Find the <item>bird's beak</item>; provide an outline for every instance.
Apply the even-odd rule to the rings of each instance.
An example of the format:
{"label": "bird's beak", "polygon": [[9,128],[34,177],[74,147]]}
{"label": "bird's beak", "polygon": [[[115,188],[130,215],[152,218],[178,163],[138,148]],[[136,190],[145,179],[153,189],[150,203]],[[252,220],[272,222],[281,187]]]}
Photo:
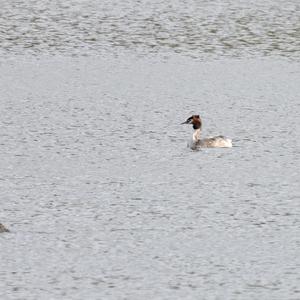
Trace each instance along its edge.
{"label": "bird's beak", "polygon": [[189,124],[189,121],[188,120],[184,121],[186,122],[180,123],[180,125],[185,124]]}

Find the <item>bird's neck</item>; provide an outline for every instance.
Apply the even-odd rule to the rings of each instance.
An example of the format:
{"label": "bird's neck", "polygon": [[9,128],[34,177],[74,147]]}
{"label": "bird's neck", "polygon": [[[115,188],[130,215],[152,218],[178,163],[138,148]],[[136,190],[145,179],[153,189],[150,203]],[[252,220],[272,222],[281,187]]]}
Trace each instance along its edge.
{"label": "bird's neck", "polygon": [[193,134],[193,141],[196,142],[200,140],[200,137],[201,129],[199,128],[195,130]]}

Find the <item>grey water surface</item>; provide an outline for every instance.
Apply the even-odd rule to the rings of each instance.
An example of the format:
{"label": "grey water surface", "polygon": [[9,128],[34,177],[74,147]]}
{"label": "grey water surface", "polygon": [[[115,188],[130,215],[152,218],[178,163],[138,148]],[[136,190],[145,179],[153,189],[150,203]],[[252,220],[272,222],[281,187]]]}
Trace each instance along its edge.
{"label": "grey water surface", "polygon": [[174,0],[170,1],[154,0],[127,0],[123,1],[113,0],[78,0],[58,1],[32,0],[26,1],[14,0],[8,1],[0,0],[0,34],[1,42],[0,53],[11,55],[11,53],[32,53],[36,54],[45,53],[54,54],[61,53],[69,55],[88,55],[105,52],[121,53],[125,51],[138,53],[146,55],[159,53],[170,57],[174,53],[179,53],[196,58],[214,58],[222,56],[237,57],[273,55],[299,59],[300,37],[300,2],[296,0],[223,0]]}
{"label": "grey water surface", "polygon": [[[185,1],[168,3],[161,1],[69,1],[65,3],[61,1],[1,1],[0,46],[0,167],[0,222],[11,231],[0,235],[0,299],[256,299],[300,299],[300,271],[299,140],[300,86],[299,1]],[[203,120],[203,136],[222,134],[233,139],[234,148],[193,151],[186,147],[193,128],[179,124],[193,113],[199,113]]]}

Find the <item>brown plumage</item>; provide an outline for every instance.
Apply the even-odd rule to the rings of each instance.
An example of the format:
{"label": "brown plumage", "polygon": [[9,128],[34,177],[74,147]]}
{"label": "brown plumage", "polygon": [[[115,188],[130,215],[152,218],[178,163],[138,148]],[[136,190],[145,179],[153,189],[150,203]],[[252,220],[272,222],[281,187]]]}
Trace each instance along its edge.
{"label": "brown plumage", "polygon": [[192,115],[192,116],[188,118],[185,122],[181,123],[182,124],[193,124],[193,129],[201,129],[202,127],[202,121],[199,115]]}

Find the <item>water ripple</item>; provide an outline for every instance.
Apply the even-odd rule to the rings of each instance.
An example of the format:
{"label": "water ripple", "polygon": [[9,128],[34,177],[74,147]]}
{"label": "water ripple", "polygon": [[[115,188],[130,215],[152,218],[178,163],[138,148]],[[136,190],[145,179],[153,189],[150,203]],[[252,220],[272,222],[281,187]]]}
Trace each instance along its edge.
{"label": "water ripple", "polygon": [[224,1],[193,1],[189,0],[168,2],[164,1],[82,1],[77,0],[52,2],[31,0],[33,1],[8,1],[1,4],[0,22],[0,53],[5,54],[11,53],[19,54],[28,53],[36,55],[41,53],[52,54],[61,53],[69,55],[83,55],[94,53],[112,52],[116,54],[123,50],[145,54],[157,53],[167,55],[174,53],[182,53],[189,56],[200,58],[223,56],[237,57],[246,56],[269,56],[273,55],[300,59],[300,10],[299,2],[295,0],[285,1],[237,1],[230,0]]}

